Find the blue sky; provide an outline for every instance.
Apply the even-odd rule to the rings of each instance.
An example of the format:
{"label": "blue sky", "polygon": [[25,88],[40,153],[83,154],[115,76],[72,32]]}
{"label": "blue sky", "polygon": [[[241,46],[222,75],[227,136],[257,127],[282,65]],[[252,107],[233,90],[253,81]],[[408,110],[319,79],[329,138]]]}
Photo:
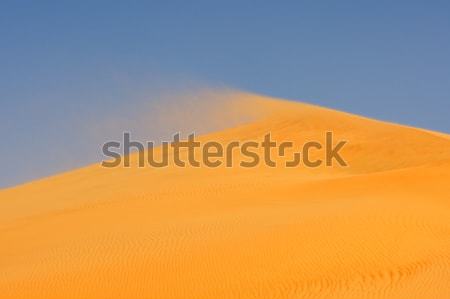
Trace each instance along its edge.
{"label": "blue sky", "polygon": [[91,147],[81,146],[86,141],[79,120],[93,120],[115,108],[137,101],[133,95],[142,91],[194,84],[231,87],[279,97],[302,100],[372,117],[450,133],[450,3],[446,1],[277,1],[258,3],[254,1],[145,1],[0,1],[0,95],[1,107],[0,188],[92,162],[96,156]]}

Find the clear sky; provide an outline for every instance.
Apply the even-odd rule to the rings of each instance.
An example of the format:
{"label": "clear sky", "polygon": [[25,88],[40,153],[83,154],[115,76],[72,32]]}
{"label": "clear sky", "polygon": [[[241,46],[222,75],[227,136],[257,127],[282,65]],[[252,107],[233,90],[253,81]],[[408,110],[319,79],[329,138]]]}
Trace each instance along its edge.
{"label": "clear sky", "polygon": [[0,159],[1,165],[0,188],[91,162],[96,155],[91,152],[92,148],[79,146],[85,136],[74,128],[80,119],[96,119],[99,114],[107,114],[110,108],[133,102],[132,92],[182,85],[197,84],[225,86],[284,98],[297,99],[385,120],[442,131],[450,133],[450,1],[220,1],[34,1],[0,1],[0,102],[1,136]]}

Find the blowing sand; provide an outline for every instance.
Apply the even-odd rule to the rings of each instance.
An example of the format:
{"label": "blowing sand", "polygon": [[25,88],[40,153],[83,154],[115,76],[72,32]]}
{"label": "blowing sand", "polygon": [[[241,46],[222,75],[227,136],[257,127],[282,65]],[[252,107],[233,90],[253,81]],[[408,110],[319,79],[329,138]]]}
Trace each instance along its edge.
{"label": "blowing sand", "polygon": [[350,167],[288,168],[281,167],[231,168],[122,168],[106,169],[96,165],[0,191],[0,298],[450,298],[450,139],[448,135],[378,121],[314,106],[244,94],[235,94],[228,108],[252,111],[252,120],[238,126],[201,137],[223,142],[258,138],[270,131],[276,140],[292,140],[299,143],[312,139],[322,139],[326,131],[333,131],[337,138],[349,140],[342,153]]}

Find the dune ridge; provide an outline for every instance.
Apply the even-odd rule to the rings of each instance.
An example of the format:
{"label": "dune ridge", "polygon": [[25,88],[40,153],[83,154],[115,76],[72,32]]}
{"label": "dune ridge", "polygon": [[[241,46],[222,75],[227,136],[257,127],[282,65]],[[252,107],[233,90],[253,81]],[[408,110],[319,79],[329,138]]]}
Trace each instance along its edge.
{"label": "dune ridge", "polygon": [[200,140],[215,140],[222,142],[260,138],[269,131],[277,141],[289,140],[298,145],[310,139],[323,140],[325,131],[333,131],[336,137],[349,140],[342,153],[349,163],[349,167],[287,168],[282,167],[228,168],[123,168],[105,169],[98,164],[0,191],[0,298],[450,298],[450,135],[370,119],[311,105],[236,92],[227,95],[228,100],[213,108],[238,112],[245,122],[233,127],[201,136]]}

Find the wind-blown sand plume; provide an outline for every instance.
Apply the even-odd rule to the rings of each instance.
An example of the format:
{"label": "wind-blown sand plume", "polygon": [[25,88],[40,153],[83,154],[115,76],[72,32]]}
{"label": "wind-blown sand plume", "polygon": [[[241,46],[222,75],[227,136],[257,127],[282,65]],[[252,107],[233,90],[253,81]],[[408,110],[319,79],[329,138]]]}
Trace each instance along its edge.
{"label": "wind-blown sand plume", "polygon": [[290,140],[298,144],[310,140],[323,140],[326,131],[334,131],[335,138],[349,140],[342,152],[349,167],[287,168],[282,167],[228,168],[120,168],[108,169],[95,165],[9,189],[0,192],[0,298],[450,298],[450,140],[447,135],[378,121],[305,104],[265,98],[255,95],[236,93],[226,107],[252,116],[247,122],[236,127],[202,136],[202,140],[230,141],[257,139],[270,131],[276,141]]}

